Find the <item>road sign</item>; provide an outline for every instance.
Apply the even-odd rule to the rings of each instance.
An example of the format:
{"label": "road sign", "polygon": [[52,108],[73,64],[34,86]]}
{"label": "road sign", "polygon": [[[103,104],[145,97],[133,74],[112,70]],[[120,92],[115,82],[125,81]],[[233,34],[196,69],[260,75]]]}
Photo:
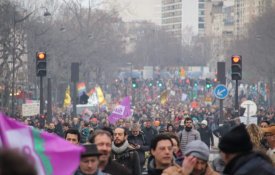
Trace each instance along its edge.
{"label": "road sign", "polygon": [[213,93],[214,93],[214,96],[219,99],[225,99],[228,95],[229,92],[226,86],[224,85],[220,84],[216,86]]}
{"label": "road sign", "polygon": [[256,103],[250,100],[245,100],[247,101],[242,102],[240,106],[244,108],[245,108],[245,112],[244,112],[243,116],[248,117],[246,116],[251,116],[249,117],[256,115],[257,111],[257,105],[255,104]]}

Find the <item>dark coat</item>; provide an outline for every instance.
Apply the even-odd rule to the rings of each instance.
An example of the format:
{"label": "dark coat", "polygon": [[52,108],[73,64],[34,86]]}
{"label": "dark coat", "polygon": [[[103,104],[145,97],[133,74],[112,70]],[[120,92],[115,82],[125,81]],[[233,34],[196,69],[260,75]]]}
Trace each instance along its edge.
{"label": "dark coat", "polygon": [[223,172],[224,174],[225,175],[275,175],[275,170],[272,166],[272,164],[268,158],[264,155],[260,153],[251,152],[249,153],[239,155],[231,160],[226,166]]}
{"label": "dark coat", "polygon": [[128,169],[117,162],[115,161],[109,160],[108,164],[105,167],[102,171],[102,172],[107,173],[113,175],[132,175],[129,169]]}
{"label": "dark coat", "polygon": [[208,147],[213,146],[214,146],[214,143],[213,134],[211,130],[211,128],[210,130],[207,126],[206,128],[199,128],[198,130],[200,134],[202,142],[203,141],[207,146],[208,144]]}
{"label": "dark coat", "polygon": [[145,138],[145,142],[149,145],[151,144],[151,140],[156,137],[156,136],[158,133],[156,129],[151,126],[151,127],[148,128],[146,127],[142,130]]}
{"label": "dark coat", "polygon": [[149,146],[145,141],[144,135],[140,134],[137,136],[129,135],[128,140],[129,144],[134,145],[140,145],[140,148],[135,150],[137,151],[139,156],[140,162],[141,167],[143,167],[143,166],[145,162],[145,152],[148,151],[149,151]]}
{"label": "dark coat", "polygon": [[141,169],[140,164],[139,157],[138,153],[135,150],[128,147],[125,151],[119,154],[118,154],[113,151],[112,154],[113,160],[117,161],[117,162],[126,167],[130,170],[132,175],[140,175],[141,173]]}

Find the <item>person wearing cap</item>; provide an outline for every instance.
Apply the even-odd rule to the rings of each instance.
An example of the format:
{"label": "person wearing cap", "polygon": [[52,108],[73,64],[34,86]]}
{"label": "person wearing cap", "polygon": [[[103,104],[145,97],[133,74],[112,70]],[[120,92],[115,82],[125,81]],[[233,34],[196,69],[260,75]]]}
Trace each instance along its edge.
{"label": "person wearing cap", "polygon": [[75,173],[74,175],[107,175],[107,174],[102,172],[98,169],[99,161],[99,156],[102,155],[98,152],[97,147],[95,144],[86,144],[84,145],[83,145],[85,149],[85,152],[81,154],[81,158],[79,168]]}
{"label": "person wearing cap", "polygon": [[246,129],[245,125],[241,124],[234,127],[227,133],[222,137],[218,146],[220,150],[221,157],[225,163],[225,168],[223,172],[224,175],[275,175],[275,170],[272,166],[272,161],[265,155],[259,152],[253,152],[253,145],[250,139],[250,137]]}
{"label": "person wearing cap", "polygon": [[[189,142],[186,147],[186,149],[184,153],[185,157],[186,160],[183,163],[184,174],[201,175],[218,175],[218,173],[214,171],[213,170],[209,164],[208,164],[210,152],[209,148],[203,141],[199,140],[194,140],[196,141]],[[186,166],[187,161],[189,161],[191,156],[194,162],[193,167],[192,166],[188,168]]]}
{"label": "person wearing cap", "polygon": [[202,142],[203,141],[210,149],[210,142],[212,147],[214,146],[214,140],[212,131],[208,126],[208,122],[205,120],[204,119],[201,123],[200,128],[198,130],[200,134]]}
{"label": "person wearing cap", "polygon": [[189,142],[186,147],[186,150],[184,154],[185,155],[183,163],[181,169],[176,166],[170,167],[164,170],[163,175],[218,175],[218,173],[214,171],[208,163],[209,159],[209,156],[210,152],[208,147],[205,143],[200,140],[194,140],[196,141]]}
{"label": "person wearing cap", "polygon": [[263,134],[264,132],[264,137],[266,138],[269,148],[267,151],[267,155],[272,159],[273,163],[274,166],[275,164],[275,126],[269,126],[271,127],[263,128],[262,129]]}

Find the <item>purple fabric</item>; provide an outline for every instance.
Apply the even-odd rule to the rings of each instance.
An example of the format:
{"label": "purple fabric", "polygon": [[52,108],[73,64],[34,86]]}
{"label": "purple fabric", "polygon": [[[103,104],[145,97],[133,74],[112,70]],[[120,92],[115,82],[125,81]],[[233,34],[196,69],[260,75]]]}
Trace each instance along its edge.
{"label": "purple fabric", "polygon": [[116,106],[114,110],[108,118],[109,122],[112,124],[113,124],[118,120],[122,118],[126,118],[130,116],[131,116],[130,100],[129,96],[128,96],[124,98],[120,104],[121,105]]}

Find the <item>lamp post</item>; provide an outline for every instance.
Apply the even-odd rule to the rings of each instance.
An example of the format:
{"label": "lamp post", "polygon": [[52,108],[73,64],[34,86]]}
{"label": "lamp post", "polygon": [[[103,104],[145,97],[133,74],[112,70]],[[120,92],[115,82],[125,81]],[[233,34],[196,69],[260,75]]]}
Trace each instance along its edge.
{"label": "lamp post", "polygon": [[[11,115],[14,116],[15,112],[15,99],[14,95],[15,91],[15,73],[16,55],[16,24],[22,22],[30,17],[36,9],[28,14],[22,18],[17,20],[16,17],[16,5],[14,5],[13,8],[13,40],[12,59],[12,111]],[[51,16],[51,14],[46,7],[39,7],[47,10],[44,12],[44,16]]]}

